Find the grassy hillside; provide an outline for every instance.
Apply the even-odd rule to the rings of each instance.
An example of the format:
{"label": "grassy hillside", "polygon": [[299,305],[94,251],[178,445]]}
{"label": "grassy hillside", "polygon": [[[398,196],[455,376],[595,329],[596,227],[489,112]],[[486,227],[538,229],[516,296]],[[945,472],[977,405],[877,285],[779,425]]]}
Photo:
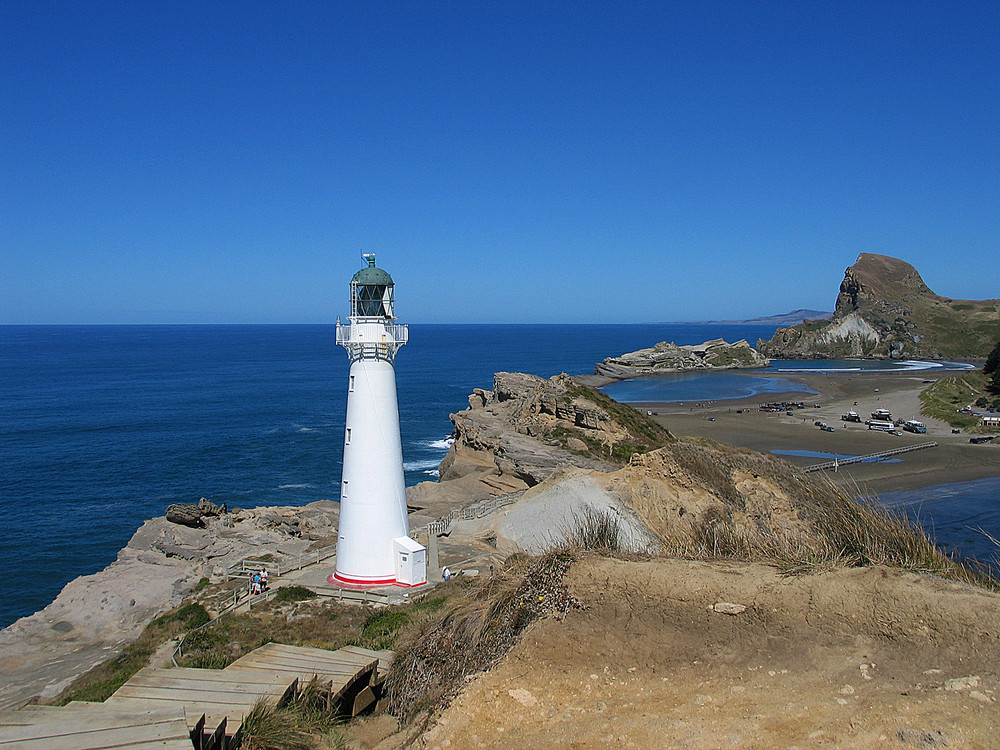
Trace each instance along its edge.
{"label": "grassy hillside", "polygon": [[956,428],[974,432],[997,432],[980,427],[980,417],[959,413],[958,409],[974,404],[978,401],[1000,409],[1000,398],[987,390],[987,377],[980,369],[942,378],[921,392],[922,414],[942,420]]}

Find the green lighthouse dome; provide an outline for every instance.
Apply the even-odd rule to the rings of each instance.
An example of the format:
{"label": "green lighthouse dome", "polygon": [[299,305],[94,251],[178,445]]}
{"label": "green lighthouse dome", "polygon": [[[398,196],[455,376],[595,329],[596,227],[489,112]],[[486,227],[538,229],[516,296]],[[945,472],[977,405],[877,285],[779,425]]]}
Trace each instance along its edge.
{"label": "green lighthouse dome", "polygon": [[363,256],[368,263],[368,265],[357,272],[352,278],[352,284],[374,285],[389,286],[393,285],[393,281],[389,273],[375,266],[375,255],[372,253]]}

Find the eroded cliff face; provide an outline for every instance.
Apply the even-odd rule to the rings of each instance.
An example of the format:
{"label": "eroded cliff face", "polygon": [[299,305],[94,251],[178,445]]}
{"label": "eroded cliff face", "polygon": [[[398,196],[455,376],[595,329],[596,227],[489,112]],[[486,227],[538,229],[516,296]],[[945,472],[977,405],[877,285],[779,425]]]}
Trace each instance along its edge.
{"label": "eroded cliff face", "polygon": [[476,390],[470,397],[470,408],[452,416],[456,441],[441,466],[439,488],[476,476],[503,486],[495,494],[526,490],[514,503],[494,515],[464,524],[458,533],[495,539],[497,550],[535,554],[566,543],[579,520],[597,514],[614,516],[631,551],[674,551],[685,553],[726,548],[761,550],[776,545],[799,549],[820,549],[825,542],[809,503],[829,492],[777,457],[708,442],[679,441],[635,409],[615,402],[563,375],[548,379],[516,373],[496,373],[493,391]]}
{"label": "eroded cliff face", "polygon": [[614,357],[607,358],[595,366],[595,375],[615,379],[621,379],[654,374],[709,369],[730,369],[766,367],[770,361],[753,349],[747,341],[743,340],[730,344],[720,338],[697,345],[679,345],[669,342],[661,342],[652,347]]}
{"label": "eroded cliff face", "polygon": [[903,359],[917,357],[931,358],[984,356],[1000,338],[1000,300],[973,301],[948,299],[932,292],[914,267],[899,259],[863,252],[855,264],[847,269],[839,289],[834,316],[828,321],[807,321],[797,326],[778,329],[770,341],[758,340],[757,350],[771,358],[809,358],[868,357]]}
{"label": "eroded cliff face", "polygon": [[450,417],[455,429],[455,441],[439,468],[442,482],[477,472],[491,472],[524,488],[536,485],[561,467],[572,465],[588,469],[610,470],[627,461],[633,453],[652,449],[673,440],[668,431],[629,408],[617,403],[595,390],[582,386],[565,374],[546,379],[528,374],[499,372],[495,376],[493,390],[476,389],[469,398],[469,408]]}

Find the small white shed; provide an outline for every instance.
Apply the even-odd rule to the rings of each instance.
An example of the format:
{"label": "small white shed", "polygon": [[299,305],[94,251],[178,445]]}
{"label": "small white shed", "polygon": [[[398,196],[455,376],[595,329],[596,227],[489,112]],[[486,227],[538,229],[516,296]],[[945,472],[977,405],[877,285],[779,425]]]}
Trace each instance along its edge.
{"label": "small white shed", "polygon": [[426,548],[409,537],[398,537],[393,539],[393,547],[395,563],[395,577],[398,584],[410,586],[416,586],[426,583]]}

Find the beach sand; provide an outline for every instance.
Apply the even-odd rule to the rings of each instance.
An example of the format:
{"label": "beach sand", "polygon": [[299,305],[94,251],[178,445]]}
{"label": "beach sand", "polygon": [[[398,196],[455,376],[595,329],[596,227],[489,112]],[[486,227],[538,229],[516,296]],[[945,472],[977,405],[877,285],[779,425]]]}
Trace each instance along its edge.
{"label": "beach sand", "polygon": [[[822,472],[836,483],[847,485],[864,495],[890,491],[914,489],[937,484],[1000,476],[1000,444],[971,445],[967,433],[953,434],[949,424],[920,415],[919,393],[933,380],[951,373],[943,372],[911,371],[893,372],[773,374],[805,385],[817,393],[813,395],[796,392],[765,394],[752,398],[696,403],[632,403],[638,410],[655,412],[655,419],[677,436],[707,437],[727,444],[765,452],[781,450],[863,455],[905,446],[936,442],[939,446],[900,454],[897,462],[857,463]],[[927,434],[904,433],[900,436],[869,430],[864,423],[877,408],[889,409],[895,419],[917,419],[927,426]],[[762,402],[805,402],[805,409],[792,409],[791,413],[758,411]],[[780,456],[803,468],[829,460],[822,457]],[[860,415],[863,423],[846,423],[840,417],[852,409]],[[835,428],[834,432],[823,431],[814,424],[819,420]]]}

